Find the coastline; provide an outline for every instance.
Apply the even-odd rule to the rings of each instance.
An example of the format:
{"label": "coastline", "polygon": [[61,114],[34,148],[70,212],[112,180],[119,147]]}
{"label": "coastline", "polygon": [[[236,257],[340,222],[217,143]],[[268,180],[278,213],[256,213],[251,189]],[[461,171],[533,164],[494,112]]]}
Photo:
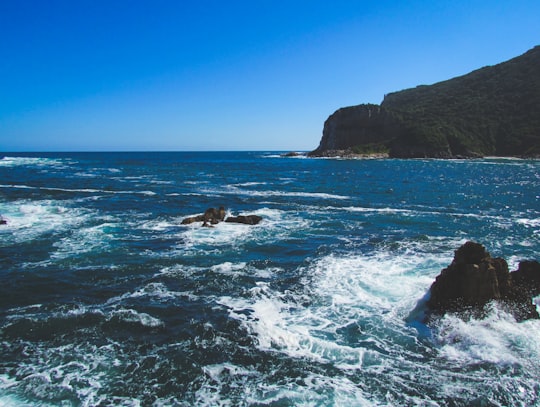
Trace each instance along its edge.
{"label": "coastline", "polygon": [[[540,160],[540,156],[495,156],[491,155],[487,156],[482,156],[478,155],[472,156],[457,155],[448,157],[433,157],[429,156],[421,157],[407,157],[409,158],[391,156],[389,153],[365,153],[361,154],[353,152],[351,149],[342,149],[338,150],[331,150],[317,151],[317,150],[303,154],[297,154],[310,158],[324,158],[347,159],[413,159],[424,159],[447,160],[487,160],[491,159],[510,160]],[[283,154],[282,156],[292,156]]]}

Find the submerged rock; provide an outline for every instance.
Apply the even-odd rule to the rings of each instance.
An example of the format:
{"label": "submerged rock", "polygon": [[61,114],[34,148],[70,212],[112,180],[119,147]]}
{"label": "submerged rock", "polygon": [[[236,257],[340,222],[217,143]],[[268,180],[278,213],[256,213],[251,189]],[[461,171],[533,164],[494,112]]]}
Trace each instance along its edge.
{"label": "submerged rock", "polygon": [[536,261],[521,261],[518,270],[510,272],[506,261],[501,258],[493,258],[480,243],[468,242],[455,251],[453,262],[439,274],[430,289],[426,305],[428,309],[428,315],[442,315],[446,313],[455,313],[463,316],[472,315],[478,317],[483,315],[485,306],[494,300],[500,304],[519,321],[540,317],[533,302],[534,297],[540,295],[540,264]]}

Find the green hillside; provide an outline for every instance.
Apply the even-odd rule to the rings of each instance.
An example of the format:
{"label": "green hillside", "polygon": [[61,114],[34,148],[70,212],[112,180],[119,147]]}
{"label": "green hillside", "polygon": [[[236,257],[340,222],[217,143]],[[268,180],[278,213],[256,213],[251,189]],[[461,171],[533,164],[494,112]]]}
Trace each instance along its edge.
{"label": "green hillside", "polygon": [[498,65],[481,68],[466,75],[431,85],[426,85],[389,94],[384,99],[381,105],[361,105],[340,109],[326,120],[321,143],[311,155],[323,155],[330,150],[366,151],[370,149],[387,150],[392,157],[438,157],[442,158],[490,156],[540,156],[540,45],[523,55]]}

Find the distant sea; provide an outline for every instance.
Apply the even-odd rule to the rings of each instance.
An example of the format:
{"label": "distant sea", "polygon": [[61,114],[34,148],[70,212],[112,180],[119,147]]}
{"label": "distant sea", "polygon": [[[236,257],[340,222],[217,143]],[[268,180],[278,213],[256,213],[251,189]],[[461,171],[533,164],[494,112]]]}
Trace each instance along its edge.
{"label": "distant sea", "polygon": [[[0,213],[7,224],[0,227],[0,406],[540,406],[540,320],[518,323],[494,305],[485,320],[464,321],[448,315],[429,327],[406,318],[460,245],[470,239],[484,244],[493,257],[505,257],[513,271],[521,259],[540,259],[540,161],[509,159],[435,160],[364,159],[357,160],[285,158],[274,152],[186,152],[178,153],[3,153],[0,160]],[[264,217],[256,226],[221,223],[212,228],[181,224],[182,219],[224,205],[229,215],[254,214]]]}

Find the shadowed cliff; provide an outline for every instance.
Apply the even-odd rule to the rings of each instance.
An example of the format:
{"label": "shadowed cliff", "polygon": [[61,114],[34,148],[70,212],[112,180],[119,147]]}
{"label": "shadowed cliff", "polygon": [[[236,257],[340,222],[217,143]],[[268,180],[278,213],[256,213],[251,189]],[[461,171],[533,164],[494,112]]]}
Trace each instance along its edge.
{"label": "shadowed cliff", "polygon": [[522,55],[497,65],[482,68],[465,75],[431,85],[424,85],[386,95],[381,105],[366,104],[342,108],[331,115],[324,124],[323,135],[318,148],[309,154],[313,156],[327,156],[344,154],[386,154],[392,157],[414,158],[419,157],[450,158],[461,157],[506,156],[540,157],[540,45]]}

